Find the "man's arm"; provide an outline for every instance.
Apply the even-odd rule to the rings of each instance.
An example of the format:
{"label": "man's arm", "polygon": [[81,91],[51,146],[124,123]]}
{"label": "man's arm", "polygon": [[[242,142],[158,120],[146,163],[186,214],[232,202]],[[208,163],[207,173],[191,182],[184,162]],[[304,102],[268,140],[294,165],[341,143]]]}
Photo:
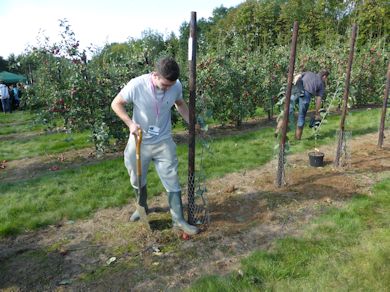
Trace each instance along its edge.
{"label": "man's arm", "polygon": [[123,97],[119,94],[114,98],[114,99],[111,104],[111,107],[118,117],[127,125],[129,129],[131,134],[137,134],[137,131],[140,126],[132,121],[132,120],[127,113],[126,109],[125,108],[126,102]]}
{"label": "man's arm", "polygon": [[189,110],[187,105],[184,99],[180,99],[175,102],[175,104],[176,108],[180,114],[189,125]]}
{"label": "man's arm", "polygon": [[319,120],[320,118],[321,120],[320,112],[322,101],[322,97],[320,96],[316,96],[315,105],[315,119]]}

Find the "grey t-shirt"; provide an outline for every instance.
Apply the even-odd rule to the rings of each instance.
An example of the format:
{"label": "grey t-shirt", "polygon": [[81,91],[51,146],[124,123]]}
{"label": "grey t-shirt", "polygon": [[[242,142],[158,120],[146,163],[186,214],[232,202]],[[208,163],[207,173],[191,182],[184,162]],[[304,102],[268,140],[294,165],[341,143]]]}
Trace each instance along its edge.
{"label": "grey t-shirt", "polygon": [[[133,105],[133,111],[132,120],[136,123],[140,125],[143,132],[143,144],[156,144],[170,137],[171,137],[171,109],[176,101],[182,99],[182,86],[179,80],[165,91],[159,89],[152,84],[152,78],[151,74],[145,74],[131,80],[120,92],[120,94],[127,103],[131,102]],[[150,134],[148,130],[150,127],[159,128],[158,135]]]}
{"label": "grey t-shirt", "polygon": [[312,72],[304,72],[302,79],[304,87],[304,89],[310,93],[314,96],[319,96],[322,98],[324,97],[325,89],[325,85],[320,75]]}

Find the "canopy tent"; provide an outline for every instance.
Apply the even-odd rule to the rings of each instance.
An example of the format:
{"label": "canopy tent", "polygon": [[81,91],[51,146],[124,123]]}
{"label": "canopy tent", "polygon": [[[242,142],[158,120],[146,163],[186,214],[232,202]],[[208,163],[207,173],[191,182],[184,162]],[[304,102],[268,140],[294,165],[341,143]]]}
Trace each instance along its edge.
{"label": "canopy tent", "polygon": [[25,76],[9,72],[5,71],[1,71],[3,72],[0,72],[0,80],[4,81],[4,83],[9,83],[26,82],[27,80],[27,78]]}

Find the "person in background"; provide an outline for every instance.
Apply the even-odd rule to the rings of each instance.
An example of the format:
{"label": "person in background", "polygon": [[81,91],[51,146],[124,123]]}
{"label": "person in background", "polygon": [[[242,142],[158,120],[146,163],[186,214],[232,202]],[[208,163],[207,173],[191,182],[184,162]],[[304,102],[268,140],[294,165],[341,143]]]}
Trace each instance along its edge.
{"label": "person in background", "polygon": [[[132,187],[137,190],[136,157],[135,152],[136,144],[133,136],[137,134],[139,128],[143,131],[143,138],[141,146],[142,182],[137,203],[148,211],[146,177],[149,165],[152,160],[168,196],[168,201],[174,227],[178,228],[190,235],[197,234],[200,230],[195,226],[189,224],[184,220],[180,186],[178,174],[178,160],[176,152],[176,146],[173,140],[171,130],[171,109],[173,104],[185,121],[189,123],[189,112],[188,107],[182,96],[182,85],[178,79],[180,74],[179,66],[175,60],[169,57],[165,57],[158,60],[152,73],[142,75],[131,80],[119,93],[114,99],[111,104],[112,109],[123,122],[128,126],[130,134],[127,146],[124,152],[124,161],[130,177]],[[130,102],[134,105],[131,119],[124,106]],[[140,215],[137,210],[130,216],[130,221],[140,220]]]}
{"label": "person in background", "polygon": [[15,105],[14,90],[13,92],[14,85],[12,84],[11,83],[8,87],[9,94],[10,98],[9,97],[10,112],[12,113],[13,110],[15,110]]}
{"label": "person in background", "polygon": [[17,109],[19,108],[20,100],[20,90],[18,86],[16,85],[14,86],[13,86],[14,102],[14,108]]}
{"label": "person in background", "polygon": [[9,91],[7,86],[5,85],[3,80],[0,80],[0,95],[2,106],[3,111],[4,113],[8,112],[11,113],[10,104],[10,96]]}
{"label": "person in background", "polygon": [[294,121],[294,113],[295,103],[298,101],[299,110],[295,134],[295,138],[300,141],[302,134],[306,116],[312,97],[315,97],[315,120],[321,120],[320,111],[322,101],[324,97],[326,84],[329,74],[329,70],[322,70],[318,73],[310,72],[304,72],[297,77],[294,85],[297,89],[295,93],[291,97],[289,112],[290,121]]}

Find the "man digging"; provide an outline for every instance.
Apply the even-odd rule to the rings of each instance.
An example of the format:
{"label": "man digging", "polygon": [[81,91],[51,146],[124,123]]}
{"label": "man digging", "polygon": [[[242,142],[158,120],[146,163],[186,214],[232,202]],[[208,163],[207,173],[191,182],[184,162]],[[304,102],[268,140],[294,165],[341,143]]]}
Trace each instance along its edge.
{"label": "man digging", "polygon": [[[146,177],[149,164],[153,161],[161,181],[168,195],[168,201],[174,228],[178,228],[189,235],[197,234],[200,230],[195,226],[191,225],[186,222],[183,215],[183,210],[178,173],[178,161],[176,151],[176,146],[173,140],[171,130],[171,108],[173,104],[185,121],[189,123],[189,112],[188,107],[182,96],[182,85],[178,79],[180,72],[179,67],[175,60],[169,57],[158,59],[153,73],[142,75],[131,80],[119,93],[114,99],[111,104],[112,109],[129,128],[130,134],[127,146],[124,152],[124,161],[130,177],[131,184],[137,193],[137,203],[148,213]],[[136,160],[136,142],[133,135],[137,136],[139,129],[142,131],[141,156],[142,173],[141,190],[138,190],[137,183]],[[127,114],[125,106],[128,102],[133,104],[132,118]],[[129,221],[136,221],[140,219],[138,208],[131,216]]]}

